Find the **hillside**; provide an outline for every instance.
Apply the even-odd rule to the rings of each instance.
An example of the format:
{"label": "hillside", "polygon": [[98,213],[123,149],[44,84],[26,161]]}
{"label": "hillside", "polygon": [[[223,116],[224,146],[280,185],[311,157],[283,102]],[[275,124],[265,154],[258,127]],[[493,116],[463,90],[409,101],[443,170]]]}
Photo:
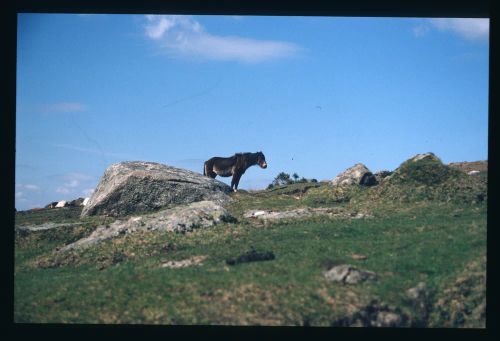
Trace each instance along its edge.
{"label": "hillside", "polygon": [[119,217],[119,224],[138,221],[135,233],[121,232],[90,247],[60,251],[66,246],[117,225],[116,218],[96,216],[80,217],[81,208],[66,208],[16,213],[15,296],[15,322],[243,325],[409,327],[485,327],[485,308],[487,188],[487,171],[472,175],[443,164],[436,158],[405,162],[375,186],[333,186],[327,183],[297,183],[260,191],[230,193],[232,201],[226,206],[229,217],[209,227],[196,226],[191,230],[155,232],[141,227],[141,220],[147,225],[157,214]]}

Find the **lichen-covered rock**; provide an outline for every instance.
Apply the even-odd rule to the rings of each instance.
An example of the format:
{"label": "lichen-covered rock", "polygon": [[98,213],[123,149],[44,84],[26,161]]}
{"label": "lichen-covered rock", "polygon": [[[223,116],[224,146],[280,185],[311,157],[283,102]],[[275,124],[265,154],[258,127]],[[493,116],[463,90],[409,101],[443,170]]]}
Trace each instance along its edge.
{"label": "lichen-covered rock", "polygon": [[333,281],[351,284],[356,284],[356,283],[368,280],[375,280],[377,277],[375,273],[371,271],[360,270],[353,266],[348,264],[342,264],[334,267],[328,271],[324,273],[324,277],[329,281]]}
{"label": "lichen-covered rock", "polygon": [[243,216],[246,218],[254,218],[262,220],[270,220],[272,221],[277,220],[298,219],[321,215],[326,215],[330,217],[349,219],[354,219],[371,218],[372,214],[354,211],[346,211],[345,209],[337,207],[328,207],[326,208],[301,208],[281,211],[261,210],[250,210],[245,212]]}
{"label": "lichen-covered rock", "polygon": [[333,321],[332,326],[341,327],[410,327],[412,322],[409,316],[397,307],[388,305],[375,299],[365,305],[354,306],[352,312],[346,316],[337,320]]}
{"label": "lichen-covered rock", "polygon": [[364,186],[372,186],[377,184],[377,181],[375,177],[366,166],[361,163],[359,163],[347,169],[343,172],[338,175],[332,180],[331,184],[335,186],[363,185]]}
{"label": "lichen-covered rock", "polygon": [[387,170],[384,170],[374,173],[374,175],[378,183],[380,183],[392,175],[393,172]]}
{"label": "lichen-covered rock", "polygon": [[197,266],[202,265],[202,262],[208,257],[206,256],[195,256],[190,258],[178,261],[169,261],[161,265],[162,268],[169,268],[174,269],[187,267],[192,266]]}
{"label": "lichen-covered rock", "polygon": [[426,153],[420,154],[417,154],[405,162],[414,162],[422,160],[426,160],[433,161],[441,163],[441,161],[434,153],[430,152]]}
{"label": "lichen-covered rock", "polygon": [[229,214],[225,208],[211,201],[201,201],[184,206],[180,206],[141,216],[134,216],[130,217],[126,220],[117,220],[109,225],[98,227],[90,236],[83,238],[60,249],[61,253],[72,249],[84,248],[95,245],[103,241],[138,231],[167,231],[185,233],[198,228],[207,228],[222,222],[234,220]]}
{"label": "lichen-covered rock", "polygon": [[412,305],[415,311],[416,315],[414,324],[417,326],[426,326],[430,308],[428,297],[428,291],[427,286],[425,282],[419,282],[416,286],[407,290],[406,294]]}
{"label": "lichen-covered rock", "polygon": [[230,187],[219,181],[188,170],[173,167],[157,163],[136,161],[134,162],[124,162],[112,165],[106,170],[97,187],[82,212],[82,216],[100,215],[119,216],[143,212],[149,212],[179,204],[183,204],[206,200],[211,200],[220,204],[224,204],[230,200],[227,194],[231,191]]}

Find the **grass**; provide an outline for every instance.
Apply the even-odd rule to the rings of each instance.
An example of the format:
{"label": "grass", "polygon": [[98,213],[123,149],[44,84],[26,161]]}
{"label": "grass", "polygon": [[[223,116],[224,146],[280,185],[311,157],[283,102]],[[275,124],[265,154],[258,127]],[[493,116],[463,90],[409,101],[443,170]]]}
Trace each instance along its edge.
{"label": "grass", "polygon": [[[355,324],[356,316],[374,305],[391,307],[408,318],[403,326],[458,327],[484,327],[486,231],[487,208],[484,200],[477,200],[479,194],[486,196],[486,176],[466,177],[434,164],[424,163],[415,166],[403,164],[391,179],[371,188],[355,186],[341,189],[324,184],[296,184],[255,192],[242,191],[232,194],[234,201],[229,210],[236,218],[236,222],[220,224],[210,229],[198,229],[186,234],[141,232],[121,236],[88,249],[56,255],[54,250],[90,234],[96,227],[111,223],[111,218],[91,217],[80,219],[78,209],[17,212],[16,225],[38,224],[43,222],[78,223],[49,230],[16,233],[14,317],[16,322],[59,323],[92,323],[327,326]],[[261,224],[242,216],[249,209],[282,210],[302,207],[338,207],[347,211],[368,211],[373,217],[366,219],[345,219],[317,216],[299,220]],[[345,263],[378,273],[377,281],[349,285],[327,282],[322,274],[332,266]],[[426,282],[429,300],[424,314],[407,298],[406,291],[420,282]],[[230,266],[227,261],[253,249],[260,252],[273,252],[276,259]],[[161,267],[167,261],[188,259],[195,256],[207,256],[202,265],[176,269]],[[367,259],[354,259],[352,254],[363,255]]]}
{"label": "grass", "polygon": [[[322,220],[283,224],[272,224],[263,228],[256,228],[248,224],[224,224],[208,230],[200,230],[184,235],[168,233],[128,235],[75,254],[67,264],[51,268],[38,267],[33,260],[51,256],[51,250],[75,239],[71,236],[54,240],[46,231],[32,232],[32,243],[18,243],[16,249],[15,318],[17,322],[123,323],[275,325],[328,325],[357,309],[361,308],[374,298],[401,307],[411,315],[411,307],[405,302],[404,291],[422,281],[426,282],[436,297],[440,297],[469,262],[486,253],[486,217],[484,205],[466,206],[428,204],[415,207],[409,206],[398,212],[379,210],[376,218],[363,220]],[[352,286],[329,283],[322,278],[325,261],[350,264],[379,273],[379,281]],[[227,266],[224,259],[235,257],[252,246],[261,251],[274,251],[276,260]],[[160,268],[163,262],[188,258],[195,255],[207,255],[207,259],[202,266],[180,269]],[[367,260],[352,260],[352,253],[367,255]],[[109,259],[117,254],[123,255],[115,263]],[[43,245],[44,239],[47,244],[32,251],[32,245]],[[81,233],[74,228],[75,235]]]}

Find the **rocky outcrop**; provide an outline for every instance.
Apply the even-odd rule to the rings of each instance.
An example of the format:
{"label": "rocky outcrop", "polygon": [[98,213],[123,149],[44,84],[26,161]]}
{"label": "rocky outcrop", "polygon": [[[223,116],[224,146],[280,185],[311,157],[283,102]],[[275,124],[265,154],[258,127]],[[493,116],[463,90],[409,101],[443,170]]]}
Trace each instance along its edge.
{"label": "rocky outcrop", "polygon": [[211,200],[222,205],[230,200],[227,194],[231,191],[229,186],[221,182],[194,172],[157,163],[136,161],[138,162],[124,162],[112,165],[106,170],[97,187],[87,204],[82,211],[82,216],[98,215],[119,216],[143,212],[148,212],[181,204],[186,204],[206,200]]}
{"label": "rocky outcrop", "polygon": [[387,170],[384,170],[374,173],[375,179],[376,179],[378,183],[380,183],[385,179],[389,177],[393,172]]}
{"label": "rocky outcrop", "polygon": [[67,201],[60,201],[56,204],[55,208],[57,208],[66,207],[67,205]]}
{"label": "rocky outcrop", "polygon": [[335,186],[363,185],[364,186],[372,186],[377,184],[377,180],[370,170],[364,165],[361,163],[359,163],[347,169],[343,172],[338,175],[332,180],[331,184]]}
{"label": "rocky outcrop", "polygon": [[451,178],[461,174],[457,170],[444,165],[440,159],[433,153],[429,152],[430,153],[418,154],[403,162],[390,176],[386,177],[387,180],[393,183],[403,183],[408,184],[410,183],[424,185],[436,185],[442,183]]}
{"label": "rocky outcrop", "polygon": [[66,201],[52,202],[46,205],[44,208],[49,209],[55,208],[70,207],[78,207],[85,206],[89,199],[90,198],[77,198],[77,199],[70,201]]}
{"label": "rocky outcrop", "polygon": [[71,207],[76,207],[83,206],[84,198],[79,198],[68,202],[66,206]]}
{"label": "rocky outcrop", "polygon": [[46,205],[44,208],[48,209],[49,208],[55,208],[58,203],[57,200],[56,202],[52,202]]}
{"label": "rocky outcrop", "polygon": [[426,160],[433,161],[437,162],[442,163],[440,159],[433,153],[432,152],[428,152],[428,153],[417,154],[406,161],[404,162],[414,162],[422,160]]}
{"label": "rocky outcrop", "polygon": [[132,216],[125,221],[117,220],[109,225],[98,227],[90,236],[83,238],[60,249],[61,253],[73,249],[84,248],[95,245],[103,241],[117,237],[121,235],[132,233],[139,231],[167,231],[185,233],[198,228],[207,228],[222,222],[230,221],[234,221],[225,208],[211,201],[201,201],[182,206],[164,210],[150,214],[139,216]]}

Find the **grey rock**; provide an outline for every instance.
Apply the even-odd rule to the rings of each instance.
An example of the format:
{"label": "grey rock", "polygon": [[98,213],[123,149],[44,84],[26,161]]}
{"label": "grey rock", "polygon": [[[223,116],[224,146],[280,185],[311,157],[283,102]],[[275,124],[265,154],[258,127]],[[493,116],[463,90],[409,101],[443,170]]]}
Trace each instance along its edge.
{"label": "grey rock", "polygon": [[374,175],[378,183],[380,183],[385,179],[391,176],[393,172],[387,170],[384,170],[374,173]]}
{"label": "grey rock", "polygon": [[142,212],[150,212],[166,207],[206,200],[211,200],[220,204],[225,204],[231,200],[227,194],[232,191],[229,186],[219,181],[188,170],[173,167],[158,163],[134,161],[135,162],[124,162],[111,165],[105,172],[96,189],[82,211],[81,216],[101,215],[120,216]]}
{"label": "grey rock", "polygon": [[79,198],[68,202],[67,205],[67,206],[72,207],[76,207],[83,206],[84,198]]}
{"label": "grey rock", "polygon": [[376,300],[373,300],[366,305],[355,307],[353,312],[350,314],[333,322],[331,326],[352,327],[409,327],[411,322],[408,315],[402,312],[399,308],[385,304]]}
{"label": "grey rock", "polygon": [[197,266],[202,265],[202,262],[208,257],[206,256],[195,256],[190,258],[178,261],[169,261],[161,265],[162,268],[169,268],[174,269],[187,267],[192,266]]}
{"label": "grey rock", "polygon": [[348,264],[341,264],[343,265],[338,265],[332,268],[328,271],[324,273],[324,277],[329,281],[333,281],[351,284],[356,284],[356,283],[368,280],[375,280],[378,276],[373,272],[364,270],[360,270],[353,266]]}
{"label": "grey rock", "polygon": [[436,161],[440,163],[442,163],[440,159],[433,153],[431,152],[427,152],[429,153],[417,154],[406,161],[407,162],[414,162],[422,160],[429,160]]}
{"label": "grey rock", "polygon": [[370,326],[377,327],[399,327],[402,321],[402,319],[400,315],[396,313],[389,311],[379,311],[376,315],[376,319],[370,323]]}
{"label": "grey rock", "polygon": [[427,287],[425,282],[419,282],[416,287],[411,288],[407,290],[407,296],[412,300],[421,300],[426,297],[427,293]]}
{"label": "grey rock", "polygon": [[211,201],[202,201],[163,210],[147,215],[130,217],[126,220],[118,220],[108,225],[99,227],[89,236],[81,239],[60,249],[60,253],[66,251],[73,249],[86,248],[107,240],[126,234],[133,233],[139,231],[164,231],[186,233],[198,228],[207,228],[222,222],[230,220],[230,216],[226,209],[219,205]]}
{"label": "grey rock", "polygon": [[55,208],[58,203],[59,202],[52,202],[48,204],[43,208]]}
{"label": "grey rock", "polygon": [[335,186],[344,186],[357,185],[372,186],[378,183],[375,177],[366,166],[361,163],[359,163],[347,169],[343,172],[339,174],[332,180],[331,184]]}
{"label": "grey rock", "polygon": [[32,225],[16,226],[17,231],[18,230],[25,231],[36,231],[47,230],[62,227],[69,227],[82,225],[82,223],[45,223],[37,225]]}
{"label": "grey rock", "polygon": [[349,212],[341,208],[335,207],[331,207],[329,208],[301,208],[297,209],[280,211],[260,210],[250,210],[245,212],[243,216],[246,218],[252,218],[264,220],[298,219],[321,215],[326,215],[330,217],[356,219],[369,218],[373,217],[368,213],[354,212]]}
{"label": "grey rock", "polygon": [[411,288],[406,291],[407,296],[412,304],[417,314],[417,320],[416,324],[418,325],[420,324],[425,325],[429,314],[429,304],[427,287],[425,282],[419,282],[416,287]]}

